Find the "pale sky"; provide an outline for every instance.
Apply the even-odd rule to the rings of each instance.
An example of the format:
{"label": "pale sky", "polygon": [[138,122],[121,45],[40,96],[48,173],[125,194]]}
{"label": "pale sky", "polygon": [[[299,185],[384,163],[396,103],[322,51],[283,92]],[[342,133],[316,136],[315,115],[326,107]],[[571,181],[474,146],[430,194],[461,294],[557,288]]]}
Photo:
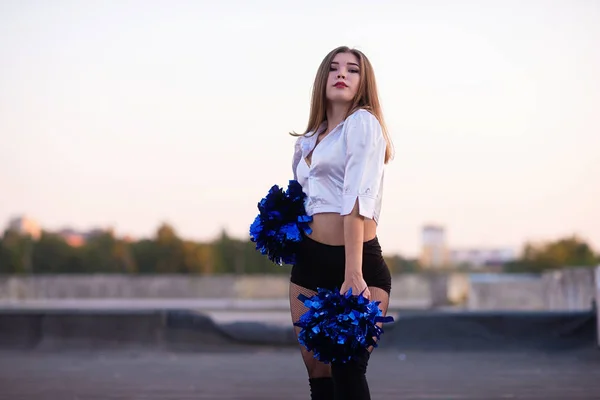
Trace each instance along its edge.
{"label": "pale sky", "polygon": [[140,237],[152,235],[161,221],[170,222],[184,238],[209,241],[225,227],[235,237],[248,237],[248,229],[257,212],[256,204],[272,184],[286,185],[292,177],[291,164],[294,139],[286,132],[303,130],[307,122],[311,87],[319,62],[334,46],[347,45],[363,50],[374,65],[386,120],[396,148],[396,158],[387,168],[379,236],[384,252],[415,256],[419,251],[421,226],[429,222],[446,226],[450,247],[507,246],[519,249],[525,240],[550,240],[576,232],[600,251],[600,2],[591,0],[535,1],[178,1],[3,1],[0,9],[0,226],[13,215],[28,214],[48,229],[114,226],[117,233]]}

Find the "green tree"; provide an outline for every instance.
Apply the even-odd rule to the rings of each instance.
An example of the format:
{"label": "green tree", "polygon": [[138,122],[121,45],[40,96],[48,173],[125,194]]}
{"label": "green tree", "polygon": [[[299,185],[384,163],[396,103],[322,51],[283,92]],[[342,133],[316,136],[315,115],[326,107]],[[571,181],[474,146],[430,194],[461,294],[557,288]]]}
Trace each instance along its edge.
{"label": "green tree", "polygon": [[209,275],[215,273],[215,256],[214,247],[209,244],[203,243],[197,244],[197,256],[200,268],[198,272]]}
{"label": "green tree", "polygon": [[530,243],[526,243],[523,249],[521,258],[504,266],[506,271],[513,272],[541,272],[549,270],[573,267],[580,267],[593,266],[597,265],[597,257],[590,245],[576,235],[552,241],[536,244]]}
{"label": "green tree", "polygon": [[102,232],[89,238],[86,243],[82,248],[84,269],[87,272],[98,273],[96,272],[109,273],[131,273],[137,270],[129,245],[124,241],[116,238],[112,232]]}
{"label": "green tree", "polygon": [[417,272],[420,268],[418,262],[414,260],[407,259],[399,255],[391,255],[389,256],[385,256],[384,258],[389,269],[392,274],[399,273],[410,273]]}
{"label": "green tree", "polygon": [[73,273],[84,272],[84,261],[81,248],[71,247],[61,236],[48,232],[44,231],[38,241],[34,246],[32,257],[34,273]]}
{"label": "green tree", "polygon": [[11,274],[20,274],[33,272],[32,252],[34,245],[34,240],[28,235],[22,235],[12,230],[5,230],[0,246],[0,273]]}
{"label": "green tree", "polygon": [[163,223],[157,230],[155,242],[157,249],[156,272],[167,273],[179,273],[185,271],[185,254],[184,243],[177,235],[173,227],[169,224]]}
{"label": "green tree", "polygon": [[216,273],[234,273],[235,253],[236,249],[232,239],[229,236],[225,230],[223,230],[217,240],[213,241],[212,245],[214,249],[214,263]]}
{"label": "green tree", "polygon": [[291,266],[285,265],[280,266],[270,261],[267,257],[256,250],[256,244],[247,239],[246,241],[240,241],[241,253],[241,257],[246,261],[245,272],[251,274],[289,274]]}
{"label": "green tree", "polygon": [[131,252],[137,268],[137,272],[146,274],[155,273],[157,272],[157,264],[159,256],[158,249],[155,242],[150,239],[144,239],[131,244]]}

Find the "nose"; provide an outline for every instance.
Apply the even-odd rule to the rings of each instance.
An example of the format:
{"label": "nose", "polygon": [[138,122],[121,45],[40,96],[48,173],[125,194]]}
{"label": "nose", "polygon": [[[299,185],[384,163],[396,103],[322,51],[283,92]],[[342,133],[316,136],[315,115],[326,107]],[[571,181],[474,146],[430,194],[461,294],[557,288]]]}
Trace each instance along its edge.
{"label": "nose", "polygon": [[345,79],[346,74],[345,73],[340,67],[340,70],[338,71],[337,78],[340,79]]}

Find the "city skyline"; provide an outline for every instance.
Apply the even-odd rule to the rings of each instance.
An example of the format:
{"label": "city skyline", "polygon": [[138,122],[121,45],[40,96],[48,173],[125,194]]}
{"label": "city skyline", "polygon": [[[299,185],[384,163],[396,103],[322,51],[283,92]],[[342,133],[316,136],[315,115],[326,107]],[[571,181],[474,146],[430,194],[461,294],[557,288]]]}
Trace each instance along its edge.
{"label": "city skyline", "polygon": [[446,226],[452,247],[521,247],[525,241],[545,241],[576,234],[600,249],[600,174],[600,113],[596,112],[600,99],[600,24],[600,4],[565,1],[504,1],[449,3],[443,1],[374,3],[366,7],[358,1],[285,3],[272,1],[244,2],[129,2],[121,5],[67,2],[0,3],[0,48],[4,61],[0,66],[0,224],[21,213],[32,216],[50,231],[69,226],[79,230],[112,226],[118,235],[151,236],[162,221],[173,225],[180,236],[198,241],[212,240],[224,229],[233,236],[244,239],[257,212],[256,204],[273,184],[285,185],[292,176],[293,131],[302,131],[307,123],[311,86],[319,62],[330,49],[343,44],[363,50],[374,65],[386,122],[396,149],[396,158],[387,166],[382,213],[378,234],[384,251],[414,257],[420,253],[420,226],[432,222]]}

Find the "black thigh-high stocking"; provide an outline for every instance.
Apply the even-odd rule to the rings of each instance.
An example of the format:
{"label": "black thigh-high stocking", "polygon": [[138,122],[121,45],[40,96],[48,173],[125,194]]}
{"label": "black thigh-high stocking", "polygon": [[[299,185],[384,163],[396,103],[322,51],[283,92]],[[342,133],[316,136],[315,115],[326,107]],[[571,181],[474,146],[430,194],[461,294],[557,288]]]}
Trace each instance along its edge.
{"label": "black thigh-high stocking", "polygon": [[[346,363],[332,363],[331,369],[334,388],[334,400],[369,400],[371,399],[369,386],[366,377],[367,368],[372,349],[372,348],[362,350],[355,359]],[[385,317],[389,303],[389,296],[387,292],[382,289],[374,287],[369,287],[372,301],[381,301],[379,307]],[[383,325],[380,322],[379,326]]]}
{"label": "black thigh-high stocking", "polygon": [[[304,347],[300,345],[301,354],[308,374],[309,386],[311,394],[311,400],[334,400],[333,385],[331,374],[331,369],[330,365],[321,362],[314,358],[313,353],[307,351]],[[299,293],[309,297],[317,293],[316,292],[298,285],[291,283],[289,292],[290,300],[290,309],[293,322],[297,322],[304,313],[308,310],[298,298]],[[300,328],[294,326],[296,338],[300,331]]]}
{"label": "black thigh-high stocking", "polygon": [[367,349],[363,349],[356,359],[345,363],[332,363],[332,375],[334,387],[334,400],[371,400],[369,386],[366,377],[366,373],[368,362],[370,357],[370,353]]}

